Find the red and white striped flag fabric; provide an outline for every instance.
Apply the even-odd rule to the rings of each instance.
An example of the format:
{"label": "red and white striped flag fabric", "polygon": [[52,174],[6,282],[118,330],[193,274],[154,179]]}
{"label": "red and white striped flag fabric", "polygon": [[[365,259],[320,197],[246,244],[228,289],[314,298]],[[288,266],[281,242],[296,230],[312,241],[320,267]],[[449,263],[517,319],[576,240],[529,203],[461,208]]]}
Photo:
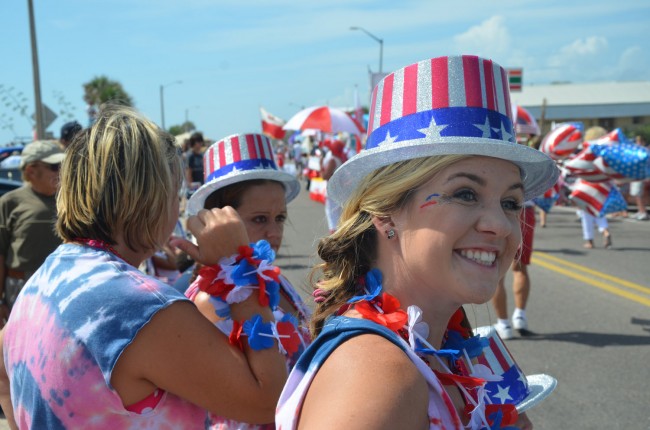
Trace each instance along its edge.
{"label": "red and white striped flag fabric", "polygon": [[228,175],[235,171],[239,172],[249,170],[269,169],[277,170],[272,147],[270,142],[267,137],[257,134],[245,134],[243,135],[232,135],[224,138],[211,146],[204,154],[204,177],[206,183],[216,179],[220,177]]}
{"label": "red and white striped flag fabric", "polygon": [[278,117],[269,113],[264,108],[260,107],[261,118],[262,124],[262,133],[271,138],[280,140],[285,137],[286,131],[282,128],[286,122]]}
{"label": "red and white striped flag fabric", "polygon": [[570,195],[570,199],[578,206],[592,215],[598,217],[602,210],[613,185],[607,182],[599,183],[594,183],[580,179],[573,185],[573,189]]}
{"label": "red and white striped flag fabric", "polygon": [[556,160],[566,158],[575,152],[575,151],[583,140],[582,128],[578,124],[572,123],[565,123],[567,124],[562,124],[550,131],[544,138],[540,146],[540,150]]}
{"label": "red and white striped flag fabric", "polygon": [[572,175],[590,182],[608,182],[611,178],[598,167],[595,162],[598,157],[593,153],[591,148],[587,147],[580,152],[573,158],[569,160],[564,164],[564,168]]}

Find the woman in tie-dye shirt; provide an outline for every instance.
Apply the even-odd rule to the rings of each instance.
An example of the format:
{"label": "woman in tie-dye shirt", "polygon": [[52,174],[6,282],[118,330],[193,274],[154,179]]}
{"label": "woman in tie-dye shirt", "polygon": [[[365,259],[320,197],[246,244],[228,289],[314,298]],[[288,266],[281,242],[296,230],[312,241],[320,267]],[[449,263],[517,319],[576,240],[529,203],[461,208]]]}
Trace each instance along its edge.
{"label": "woman in tie-dye shirt", "polygon": [[[241,350],[230,345],[227,337],[210,324],[189,300],[169,286],[139,272],[136,267],[170,236],[179,214],[178,192],[182,182],[182,163],[172,137],[130,108],[106,107],[93,127],[80,133],[68,150],[62,169],[57,228],[64,242],[26,284],[3,333],[2,351],[6,373],[0,367],[0,401],[8,419],[22,429],[109,428],[113,429],[140,428],[181,429],[206,428],[209,413],[254,423],[272,422],[275,404],[286,377],[285,360],[276,347],[255,352],[245,344]],[[198,247],[184,241],[176,244],[198,261],[211,266],[249,242],[244,226],[233,208],[200,212],[188,220],[188,227],[197,239]],[[258,313],[267,321],[273,318],[270,308],[260,306],[254,294],[250,299],[231,306],[232,317],[242,321]]]}

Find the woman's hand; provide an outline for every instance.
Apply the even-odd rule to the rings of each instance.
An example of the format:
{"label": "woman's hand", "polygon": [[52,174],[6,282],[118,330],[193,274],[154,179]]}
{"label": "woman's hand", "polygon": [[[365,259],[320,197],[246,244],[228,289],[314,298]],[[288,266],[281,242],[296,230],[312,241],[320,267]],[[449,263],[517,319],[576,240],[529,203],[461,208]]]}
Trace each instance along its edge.
{"label": "woman's hand", "polygon": [[248,245],[249,239],[244,225],[236,210],[228,206],[221,209],[215,208],[210,210],[204,209],[198,212],[196,216],[189,217],[187,221],[187,227],[197,240],[198,246],[185,239],[175,238],[169,243],[185,252],[196,261],[206,265],[217,264],[221,258],[236,254],[240,246]]}

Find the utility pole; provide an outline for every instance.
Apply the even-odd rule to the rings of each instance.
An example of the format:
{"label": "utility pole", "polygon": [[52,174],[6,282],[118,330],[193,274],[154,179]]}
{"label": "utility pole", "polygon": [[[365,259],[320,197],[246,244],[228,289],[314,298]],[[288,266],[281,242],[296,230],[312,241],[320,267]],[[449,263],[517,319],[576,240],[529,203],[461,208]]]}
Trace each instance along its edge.
{"label": "utility pole", "polygon": [[33,4],[32,0],[28,0],[29,17],[30,25],[31,48],[32,54],[33,78],[34,84],[35,106],[36,130],[36,139],[41,139],[45,138],[45,134],[40,84],[40,79],[37,46],[34,15]]}

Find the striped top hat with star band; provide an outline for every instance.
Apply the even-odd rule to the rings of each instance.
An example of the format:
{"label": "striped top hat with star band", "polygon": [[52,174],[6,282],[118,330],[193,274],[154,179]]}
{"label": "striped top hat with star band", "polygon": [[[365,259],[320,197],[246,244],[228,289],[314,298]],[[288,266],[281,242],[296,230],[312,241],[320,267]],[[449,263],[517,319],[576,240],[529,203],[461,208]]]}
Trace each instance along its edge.
{"label": "striped top hat with star band", "polygon": [[552,159],[539,151],[516,143],[506,71],[493,61],[475,56],[463,55],[433,58],[404,67],[384,77],[372,92],[366,149],[350,159],[335,172],[328,184],[328,196],[343,204],[364,177],[378,168],[401,161],[422,157],[453,154],[488,156],[511,161],[520,168],[524,185],[526,200],[542,194],[556,182],[559,172]]}
{"label": "striped top hat with star band", "polygon": [[278,169],[274,159],[271,143],[267,137],[259,134],[236,134],[224,138],[212,144],[204,154],[204,177],[205,183],[189,199],[186,210],[189,215],[194,215],[204,208],[205,199],[215,191],[230,185],[244,181],[259,179],[273,180],[282,183],[285,189],[287,203],[294,199],[300,191],[300,182],[292,175]]}

